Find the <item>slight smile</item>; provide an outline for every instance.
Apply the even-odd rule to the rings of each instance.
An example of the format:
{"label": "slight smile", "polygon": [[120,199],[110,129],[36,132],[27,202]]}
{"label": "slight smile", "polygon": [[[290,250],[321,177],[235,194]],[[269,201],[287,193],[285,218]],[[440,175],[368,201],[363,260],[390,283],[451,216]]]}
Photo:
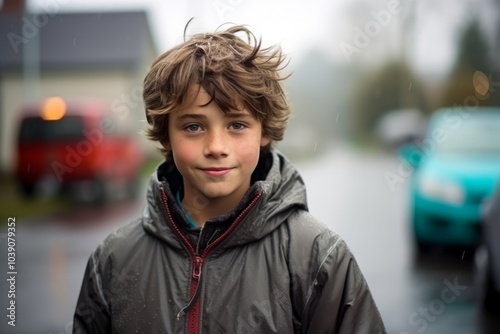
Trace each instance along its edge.
{"label": "slight smile", "polygon": [[201,170],[207,175],[213,177],[221,177],[226,175],[234,168],[226,167],[220,167],[214,168],[216,167],[212,168],[202,168]]}

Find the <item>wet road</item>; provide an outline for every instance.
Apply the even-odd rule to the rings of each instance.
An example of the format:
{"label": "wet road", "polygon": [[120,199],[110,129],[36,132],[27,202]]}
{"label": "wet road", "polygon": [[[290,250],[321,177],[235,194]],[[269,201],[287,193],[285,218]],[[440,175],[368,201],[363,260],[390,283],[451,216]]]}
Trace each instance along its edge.
{"label": "wet road", "polygon": [[[471,255],[469,250],[438,250],[425,260],[414,256],[407,220],[407,187],[409,182],[403,182],[393,189],[388,185],[383,173],[397,171],[398,161],[389,155],[362,154],[343,148],[338,148],[313,161],[297,164],[306,182],[310,211],[322,221],[336,230],[348,243],[365,275],[386,324],[389,333],[402,334],[425,333],[481,334],[500,333],[500,322],[481,315],[475,302],[474,295]],[[5,314],[0,324],[0,333],[71,333],[71,321],[84,270],[89,254],[110,231],[140,214],[142,203],[118,202],[102,210],[83,208],[71,214],[61,214],[54,218],[24,225],[18,222],[16,234],[16,328],[7,324],[7,280],[0,282],[1,308]],[[2,273],[6,274],[6,239],[3,233],[0,240],[0,261]]]}
{"label": "wet road", "polygon": [[457,249],[436,249],[426,258],[419,257],[414,253],[408,221],[408,178],[391,188],[385,177],[386,172],[398,173],[399,161],[390,155],[364,154],[340,148],[311,163],[299,165],[308,188],[308,199],[311,212],[335,230],[344,238],[354,254],[368,282],[381,313],[389,333],[402,334],[424,333],[431,334],[500,334],[500,317],[494,318],[481,313],[475,302],[473,275],[473,255],[471,250]]}
{"label": "wet road", "polygon": [[[122,201],[101,209],[83,206],[72,213],[64,213],[52,218],[26,224],[17,221],[16,232],[16,263],[15,300],[16,310],[15,327],[9,326],[5,310],[0,325],[0,333],[47,334],[71,333],[72,318],[86,263],[91,252],[112,230],[137,216],[142,206],[138,203]],[[0,256],[1,270],[5,276],[7,263],[5,230],[1,230]],[[8,300],[6,280],[1,280],[1,302],[0,309],[6,310]]]}

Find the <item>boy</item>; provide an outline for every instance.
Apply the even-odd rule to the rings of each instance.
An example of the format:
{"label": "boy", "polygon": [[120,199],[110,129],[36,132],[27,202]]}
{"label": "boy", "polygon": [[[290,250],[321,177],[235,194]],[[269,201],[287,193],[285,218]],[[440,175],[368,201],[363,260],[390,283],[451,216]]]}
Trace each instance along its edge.
{"label": "boy", "polygon": [[[314,219],[307,211],[305,186],[298,173],[285,157],[272,148],[272,142],[281,140],[290,111],[279,76],[284,59],[278,47],[263,49],[248,29],[242,26],[234,26],[224,31],[197,35],[159,56],[145,78],[143,94],[149,127],[147,136],[160,144],[166,161],[158,167],[151,180],[147,195],[147,207],[139,220],[119,229],[107,238],[90,257],[74,317],[74,333],[312,333],[385,333],[382,321],[364,278],[347,246],[339,236]],[[239,38],[238,34],[245,34],[249,42]]]}

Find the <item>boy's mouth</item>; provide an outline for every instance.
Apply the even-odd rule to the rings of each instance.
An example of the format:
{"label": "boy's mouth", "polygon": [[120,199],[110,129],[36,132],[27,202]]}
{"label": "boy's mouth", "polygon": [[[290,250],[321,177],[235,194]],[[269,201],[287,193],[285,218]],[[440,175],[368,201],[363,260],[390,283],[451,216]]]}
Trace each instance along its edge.
{"label": "boy's mouth", "polygon": [[205,174],[213,177],[217,177],[224,176],[230,172],[233,168],[229,167],[211,167],[207,168],[203,168],[201,169]]}

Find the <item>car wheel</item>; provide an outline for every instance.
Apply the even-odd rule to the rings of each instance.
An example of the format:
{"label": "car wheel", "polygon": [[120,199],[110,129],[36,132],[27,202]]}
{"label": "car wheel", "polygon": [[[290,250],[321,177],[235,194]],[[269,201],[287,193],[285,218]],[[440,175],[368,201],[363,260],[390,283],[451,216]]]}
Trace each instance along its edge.
{"label": "car wheel", "polygon": [[419,256],[423,256],[427,255],[430,251],[432,247],[431,244],[425,241],[420,240],[418,237],[415,237],[415,242],[417,251]]}
{"label": "car wheel", "polygon": [[418,257],[419,256],[424,256],[428,254],[431,251],[432,247],[431,243],[427,241],[422,240],[422,238],[419,234],[416,223],[417,219],[415,213],[413,216],[413,223],[412,221],[413,229],[413,236],[416,249]]}
{"label": "car wheel", "polygon": [[494,286],[491,272],[487,247],[483,244],[476,249],[475,260],[475,275],[474,279],[478,304],[485,312],[493,314],[500,310],[500,293],[496,290]]}
{"label": "car wheel", "polygon": [[499,292],[495,289],[491,275],[491,271],[488,271],[485,284],[485,293],[483,305],[484,310],[489,313],[493,314],[497,314],[498,310],[500,310],[500,296]]}
{"label": "car wheel", "polygon": [[35,184],[23,183],[21,186],[21,190],[22,194],[25,198],[33,198],[35,194]]}
{"label": "car wheel", "polygon": [[95,191],[94,195],[93,202],[98,205],[103,205],[107,203],[110,199],[111,195],[110,190],[110,182],[101,176],[100,178],[96,179],[95,182]]}

